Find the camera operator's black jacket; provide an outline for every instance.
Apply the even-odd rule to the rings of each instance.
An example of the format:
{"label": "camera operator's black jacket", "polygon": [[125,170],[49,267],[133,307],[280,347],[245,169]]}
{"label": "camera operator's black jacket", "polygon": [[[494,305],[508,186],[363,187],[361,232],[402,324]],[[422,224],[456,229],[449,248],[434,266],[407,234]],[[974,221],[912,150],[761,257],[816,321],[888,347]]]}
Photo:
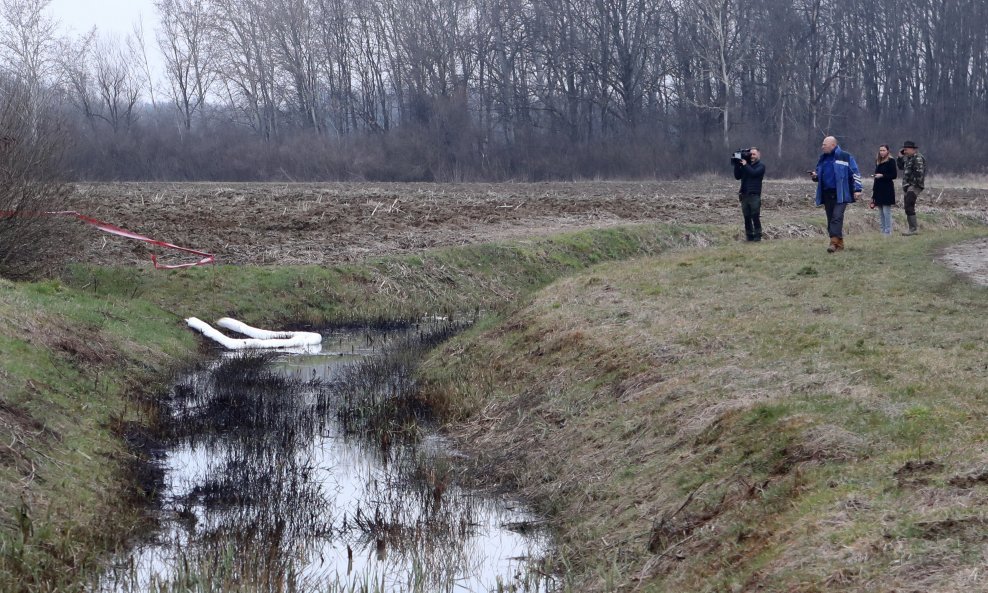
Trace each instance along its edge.
{"label": "camera operator's black jacket", "polygon": [[736,179],[741,180],[740,194],[756,194],[760,195],[762,190],[762,182],[765,172],[765,166],[760,160],[759,161],[743,166],[739,163],[734,165],[734,175]]}

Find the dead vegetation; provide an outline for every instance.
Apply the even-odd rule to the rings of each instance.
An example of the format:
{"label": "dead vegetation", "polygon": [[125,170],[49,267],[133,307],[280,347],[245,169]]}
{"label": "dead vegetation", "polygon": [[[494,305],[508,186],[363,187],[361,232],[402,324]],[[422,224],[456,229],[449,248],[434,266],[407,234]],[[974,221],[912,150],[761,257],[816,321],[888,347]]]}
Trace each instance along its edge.
{"label": "dead vegetation", "polygon": [[65,209],[70,189],[62,180],[62,155],[66,138],[61,122],[50,106],[33,95],[28,86],[0,73],[0,276],[17,279],[31,278],[57,269],[63,259],[73,252],[79,238],[78,225],[62,216],[53,216],[46,213]]}
{"label": "dead vegetation", "polygon": [[[582,518],[579,527],[562,534],[563,549],[574,566],[618,566],[622,583],[671,583],[675,590],[692,590],[705,577],[722,589],[773,588],[773,577],[800,591],[801,578],[817,587],[872,591],[875,577],[854,562],[887,568],[896,560],[896,584],[912,579],[941,591],[949,583],[980,583],[942,538],[916,538],[916,523],[967,517],[982,486],[977,479],[944,489],[945,475],[967,476],[942,448],[927,443],[928,400],[917,400],[914,384],[953,388],[949,401],[967,397],[984,375],[973,361],[984,345],[970,335],[986,317],[971,316],[985,301],[957,295],[958,285],[925,268],[926,291],[903,288],[889,269],[930,265],[927,257],[893,243],[849,248],[846,259],[821,261],[801,242],[768,242],[763,247],[785,253],[770,262],[741,249],[671,257],[666,268],[622,275],[614,265],[563,282],[491,332],[491,340],[506,340],[503,348],[457,340],[442,349],[448,361],[478,361],[476,368],[455,368],[427,394],[454,418],[470,418],[461,436],[481,452],[501,482],[543,502],[548,513]],[[120,184],[79,187],[77,208],[139,233],[219,253],[222,263],[338,263],[438,246],[488,242],[570,229],[642,222],[712,225],[728,235],[740,227],[733,182],[454,185],[321,184],[317,185]],[[808,186],[778,181],[765,198],[768,238],[819,235],[823,214],[810,206]],[[16,327],[74,368],[105,360],[99,337],[80,325],[77,338],[44,338],[27,317]],[[921,219],[931,230],[962,226],[987,198],[981,190],[954,190],[934,196],[936,207],[921,204]],[[99,264],[147,265],[145,246],[94,233],[80,261]],[[925,296],[898,311],[894,325],[861,291],[880,275],[895,286],[886,299]],[[920,473],[925,481],[896,488],[894,470],[910,459],[931,458],[946,468]],[[380,291],[398,299],[415,270],[401,263],[371,281]],[[785,409],[780,421],[778,401],[820,402],[848,412],[843,419],[827,409]],[[874,460],[897,439],[922,443],[883,465]],[[849,229],[857,235],[875,227],[873,213],[857,209],[849,215]],[[874,434],[846,419],[856,415],[896,426],[895,434]],[[892,370],[849,366],[842,357],[866,360],[885,350]],[[835,286],[855,297],[859,314],[845,319],[845,304],[827,296]],[[797,505],[809,491],[821,497],[813,515]],[[844,282],[844,262],[857,262],[858,284]],[[608,576],[602,572],[587,580],[589,589],[605,589]],[[917,511],[909,516],[879,514],[898,505]],[[876,487],[851,493],[853,483],[874,479]],[[738,274],[753,261],[761,268],[756,277]],[[26,389],[49,393],[50,386],[27,382]],[[684,231],[706,247],[705,232]],[[932,549],[910,556],[919,539]],[[905,500],[883,499],[888,487]],[[765,558],[773,558],[772,566],[750,570]],[[854,530],[864,516],[869,523],[863,534]],[[947,324],[950,334],[927,332]],[[923,356],[908,349],[921,343]],[[99,311],[105,320],[120,313]]]}
{"label": "dead vegetation", "polygon": [[[984,388],[984,296],[929,260],[930,237],[912,243],[864,237],[839,261],[805,242],[766,243],[755,252],[738,247],[668,254],[659,259],[607,265],[557,283],[488,332],[445,345],[427,366],[426,392],[446,402],[460,401],[452,416],[467,419],[456,434],[479,458],[480,474],[540,502],[559,532],[561,562],[572,569],[572,591],[924,591],[981,590],[987,583],[977,568],[985,561],[981,518],[988,505],[984,465],[978,461]],[[877,303],[895,303],[896,318],[891,320]]]}
{"label": "dead vegetation", "polygon": [[[686,181],[638,182],[419,184],[331,183],[314,184],[130,183],[78,185],[72,200],[81,212],[145,235],[217,254],[220,264],[333,264],[392,254],[409,254],[432,248],[530,237],[563,231],[647,222],[664,222],[685,225],[722,225],[727,229],[740,228],[736,183],[723,178]],[[819,235],[823,213],[813,206],[813,185],[803,181],[771,181],[766,184],[763,219],[769,240]],[[955,218],[988,213],[988,192],[978,189],[932,188],[919,204],[920,213],[938,217],[936,224],[950,226]],[[147,248],[142,244],[92,232],[80,260],[98,264],[147,265]],[[861,207],[848,214],[848,226],[852,232],[875,228],[874,214]]]}

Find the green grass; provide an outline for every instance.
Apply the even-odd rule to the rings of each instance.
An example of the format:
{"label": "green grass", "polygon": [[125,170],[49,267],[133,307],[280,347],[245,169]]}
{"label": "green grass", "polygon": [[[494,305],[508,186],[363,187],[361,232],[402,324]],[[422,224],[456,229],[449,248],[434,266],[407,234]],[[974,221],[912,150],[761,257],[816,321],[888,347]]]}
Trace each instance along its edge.
{"label": "green grass", "polygon": [[140,528],[137,488],[129,469],[134,460],[121,438],[128,426],[153,424],[152,412],[140,402],[163,389],[171,375],[192,359],[198,340],[185,326],[184,317],[196,316],[209,321],[228,315],[259,325],[323,325],[418,319],[429,314],[451,315],[499,308],[561,276],[586,267],[599,260],[657,253],[689,240],[679,228],[659,225],[576,233],[544,239],[450,249],[334,267],[213,267],[163,272],[145,269],[74,267],[61,279],[32,283],[0,282],[0,439],[0,503],[6,513],[0,521],[0,591],[68,591],[79,590],[111,550]]}
{"label": "green grass", "polygon": [[0,316],[5,322],[0,334],[0,430],[5,446],[0,458],[0,499],[6,512],[0,526],[0,587],[4,590],[74,590],[83,574],[98,563],[101,551],[127,535],[113,530],[136,522],[136,513],[119,504],[134,497],[128,492],[136,488],[126,470],[130,457],[120,439],[126,423],[135,419],[141,404],[133,397],[151,391],[169,375],[167,371],[190,353],[195,342],[192,336],[175,330],[175,320],[145,302],[113,297],[96,297],[68,288],[57,281],[21,285],[0,280]]}
{"label": "green grass", "polygon": [[[925,478],[940,488],[956,473],[983,462],[977,452],[988,436],[975,420],[984,414],[985,290],[973,288],[932,262],[934,248],[984,231],[962,230],[887,242],[856,238],[848,252],[828,258],[820,241],[802,240],[669,252],[671,248],[724,240],[733,229],[647,225],[443,250],[332,267],[219,267],[165,272],[143,269],[74,267],[60,280],[19,284],[0,280],[0,470],[0,591],[78,591],[111,549],[140,527],[130,463],[121,435],[128,426],[153,423],[140,398],[154,395],[195,352],[197,340],[182,322],[187,315],[213,320],[228,314],[258,325],[322,325],[414,319],[489,310],[469,336],[452,343],[428,365],[428,394],[450,420],[467,420],[461,433],[481,451],[491,445],[490,465],[559,520],[560,554],[577,580],[570,590],[618,588],[640,574],[649,590],[712,590],[755,580],[772,590],[831,578],[838,562],[813,551],[884,545],[884,532],[903,538],[856,573],[863,584],[908,553],[945,554],[953,548],[931,537],[929,522],[975,513],[954,497],[930,510],[919,505],[919,490],[902,490],[890,472],[911,460],[936,459],[943,467]],[[872,511],[862,518],[833,522],[834,509],[851,497],[861,498]],[[644,552],[654,535],[657,546],[679,545],[690,555],[653,558]],[[980,559],[976,545],[961,540],[957,557]],[[700,533],[681,545],[675,534]],[[680,514],[671,513],[696,491]],[[814,562],[793,563],[800,553]]]}
{"label": "green grass", "polygon": [[[975,526],[988,509],[986,486],[952,487],[951,479],[988,464],[983,418],[988,414],[988,288],[974,286],[934,261],[933,254],[944,245],[985,233],[961,230],[905,238],[854,237],[847,252],[829,256],[818,239],[731,245],[603,265],[552,284],[495,326],[475,330],[440,349],[426,366],[426,390],[457,423],[456,434],[474,448],[480,469],[535,500],[557,525],[562,554],[574,571],[578,590],[623,590],[639,581],[645,591],[760,591],[889,590],[912,587],[941,591],[983,588],[984,538]],[[937,469],[914,474],[902,469],[908,461],[932,461]]]}
{"label": "green grass", "polygon": [[258,267],[219,266],[166,271],[148,269],[73,267],[65,279],[69,286],[97,297],[109,296],[150,302],[180,317],[196,316],[206,320],[235,313],[248,322],[272,324],[308,324],[317,326],[335,323],[415,319],[427,314],[449,314],[468,310],[494,308],[559,277],[598,262],[657,253],[689,242],[694,235],[717,234],[717,230],[659,224],[562,234],[547,238],[445,249],[410,256],[375,259],[364,263],[330,267],[304,266]]}

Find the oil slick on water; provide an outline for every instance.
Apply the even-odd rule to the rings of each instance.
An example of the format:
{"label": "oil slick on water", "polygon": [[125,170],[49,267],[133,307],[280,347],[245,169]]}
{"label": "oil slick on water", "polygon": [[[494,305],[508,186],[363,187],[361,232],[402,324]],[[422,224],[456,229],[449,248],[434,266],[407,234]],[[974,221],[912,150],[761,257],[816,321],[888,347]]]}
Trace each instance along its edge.
{"label": "oil slick on water", "polygon": [[427,430],[414,440],[389,437],[354,420],[354,394],[378,407],[410,376],[396,364],[381,364],[382,344],[430,340],[411,329],[398,339],[382,333],[352,332],[329,336],[320,355],[230,355],[182,378],[169,393],[170,426],[160,486],[161,518],[158,533],[119,559],[97,587],[101,591],[307,591],[333,592],[552,591],[555,580],[540,569],[550,542],[538,519],[521,507],[491,494],[464,489],[453,477],[456,454],[441,437]]}

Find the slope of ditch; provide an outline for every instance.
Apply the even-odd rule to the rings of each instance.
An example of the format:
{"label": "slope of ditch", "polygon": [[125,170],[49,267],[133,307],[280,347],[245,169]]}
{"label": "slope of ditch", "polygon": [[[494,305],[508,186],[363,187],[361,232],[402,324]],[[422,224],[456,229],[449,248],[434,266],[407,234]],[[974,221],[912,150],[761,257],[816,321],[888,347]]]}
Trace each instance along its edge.
{"label": "slope of ditch", "polygon": [[[602,262],[659,254],[674,248],[711,245],[737,235],[736,207],[720,208],[712,218],[703,213],[712,203],[701,200],[685,209],[663,204],[659,224],[650,217],[660,210],[635,217],[636,203],[614,205],[624,214],[610,221],[649,220],[649,224],[543,236],[544,230],[586,226],[616,186],[601,184],[579,224],[555,226],[538,217],[511,232],[538,233],[539,237],[485,245],[488,218],[476,218],[461,230],[451,226],[443,244],[470,245],[420,253],[418,244],[408,248],[415,254],[360,260],[356,256],[312,261],[341,262],[328,267],[262,267],[232,266],[165,272],[149,270],[142,250],[128,243],[98,240],[87,250],[92,262],[144,262],[136,266],[103,267],[76,265],[58,281],[0,284],[0,416],[0,469],[4,473],[0,501],[6,513],[0,524],[0,591],[71,591],[88,579],[97,562],[141,525],[129,502],[135,492],[141,497],[140,477],[129,473],[135,459],[125,444],[148,445],[141,427],[154,422],[135,396],[152,392],[195,352],[196,343],[181,318],[193,314],[210,320],[229,314],[258,325],[314,325],[353,324],[501,309],[551,281]],[[820,213],[806,210],[776,221],[778,237],[818,234]],[[924,229],[960,228],[975,218],[947,204],[942,212],[925,211]],[[144,208],[122,203],[111,185],[96,215],[135,227],[112,214],[125,206],[135,222]],[[251,254],[258,248],[243,229],[230,229],[226,237],[235,252]],[[270,231],[276,242],[305,243],[303,229],[286,227]],[[190,223],[189,217],[178,217],[171,227],[133,228],[152,235]],[[365,239],[381,231],[374,214],[359,229]],[[172,200],[161,208],[174,209],[178,200],[163,190],[145,202]],[[484,372],[470,389],[481,395],[494,375]],[[569,194],[557,197],[551,219],[568,210]],[[524,204],[540,195],[536,186],[525,186],[525,196],[510,198]],[[264,196],[259,218],[271,217],[275,203]],[[494,191],[487,206],[499,214],[503,196]],[[189,228],[203,233],[206,215],[193,217]],[[458,398],[436,402],[450,411],[463,404]],[[334,243],[319,239],[319,252],[332,255]],[[367,252],[373,255],[405,253],[405,247]],[[874,226],[864,218],[850,222],[859,231]],[[209,212],[210,187],[196,206]],[[445,207],[462,202],[453,194],[437,202]],[[653,187],[643,199],[651,203],[663,197]],[[181,241],[183,237],[166,232],[162,238]],[[680,210],[698,215],[677,220]],[[780,212],[792,204],[780,198]],[[426,199],[423,212],[437,204]],[[603,369],[601,382],[612,373]]]}
{"label": "slope of ditch", "polygon": [[76,291],[57,281],[17,284],[0,280],[0,451],[0,503],[4,510],[0,524],[0,591],[71,591],[103,560],[102,555],[141,524],[138,508],[146,494],[136,457],[128,451],[127,442],[141,443],[147,434],[135,420],[151,421],[140,413],[144,399],[166,384],[171,369],[185,363],[194,349],[194,337],[175,331],[173,320],[146,302]]}
{"label": "slope of ditch", "polygon": [[457,248],[425,253],[413,258],[384,259],[338,268],[274,268],[222,267],[158,273],[147,269],[75,267],[61,280],[33,283],[0,282],[0,416],[0,470],[3,474],[0,503],[6,513],[0,524],[0,591],[72,591],[89,581],[109,552],[142,529],[139,507],[145,477],[132,473],[137,458],[127,447],[154,448],[143,428],[155,422],[154,414],[141,404],[141,397],[163,392],[166,381],[196,354],[196,340],[182,320],[192,314],[211,320],[229,314],[256,325],[359,325],[411,319],[498,307],[558,277],[602,261],[659,253],[674,246],[694,243],[701,235],[698,230],[656,226],[583,232],[523,242]]}
{"label": "slope of ditch", "polygon": [[818,244],[802,241],[679,252],[653,259],[604,265],[555,283],[499,323],[456,340],[436,352],[426,367],[426,394],[458,422],[455,434],[477,458],[477,477],[522,492],[553,520],[570,589],[582,591],[978,591],[987,588],[983,520],[988,508],[984,394],[988,392],[988,302],[984,290],[936,263],[930,254],[971,234],[946,233],[903,239],[859,238],[839,257],[828,256]]}

